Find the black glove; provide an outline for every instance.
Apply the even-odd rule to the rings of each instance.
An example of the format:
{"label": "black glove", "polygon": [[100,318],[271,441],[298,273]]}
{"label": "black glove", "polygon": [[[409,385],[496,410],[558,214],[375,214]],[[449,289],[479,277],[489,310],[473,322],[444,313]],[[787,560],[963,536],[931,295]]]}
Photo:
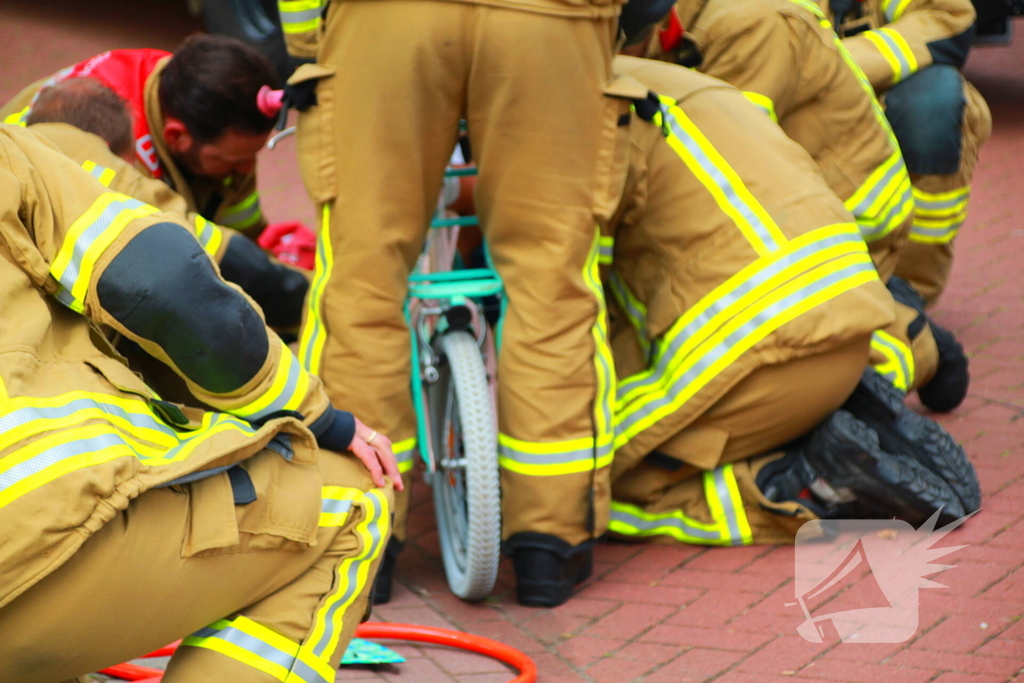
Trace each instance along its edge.
{"label": "black glove", "polygon": [[292,85],[287,83],[284,88],[284,106],[296,109],[300,111],[304,111],[317,104],[316,90],[318,79],[311,79]]}

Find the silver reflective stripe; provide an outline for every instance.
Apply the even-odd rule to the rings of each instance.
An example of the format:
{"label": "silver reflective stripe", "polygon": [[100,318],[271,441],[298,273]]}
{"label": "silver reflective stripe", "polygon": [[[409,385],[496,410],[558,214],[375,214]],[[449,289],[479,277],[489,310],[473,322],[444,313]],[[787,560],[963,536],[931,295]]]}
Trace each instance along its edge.
{"label": "silver reflective stripe", "polygon": [[694,538],[712,541],[721,540],[721,533],[689,524],[686,519],[678,515],[669,514],[655,519],[645,519],[638,515],[631,514],[625,505],[613,502],[610,517],[612,522],[635,528],[639,534],[644,536],[664,534],[664,529],[669,528],[675,529],[686,535]]}
{"label": "silver reflective stripe", "polygon": [[747,204],[738,196],[734,187],[721,171],[706,155],[700,145],[685,132],[669,109],[663,105],[661,109],[663,117],[668,123],[673,133],[686,148],[705,172],[711,177],[713,181],[726,196],[727,200],[744,218],[752,227],[769,250],[774,251],[780,248],[778,244],[768,228]]}
{"label": "silver reflective stripe", "polygon": [[[359,588],[359,571],[364,562],[355,561],[350,563],[348,570],[347,583],[344,594],[332,603],[324,617],[323,622],[326,626],[319,640],[314,644],[312,649],[315,656],[323,659],[325,651],[337,640],[336,627],[341,625],[336,615],[339,609],[343,610],[348,603],[353,599],[355,593]],[[379,553],[382,542],[381,529],[381,520],[384,514],[378,497],[371,495],[364,495],[361,500],[372,509],[366,511],[368,518],[368,529],[370,536],[370,547],[364,554],[366,558],[373,558]],[[372,576],[367,578],[372,581]]]}
{"label": "silver reflective stripe", "polygon": [[341,500],[329,498],[324,498],[322,501],[322,505],[321,512],[324,514],[344,514],[350,511],[352,504],[352,500]]}
{"label": "silver reflective stripe", "polygon": [[[286,406],[293,397],[295,393],[303,371],[301,365],[296,359],[292,358],[289,362],[287,379],[279,394],[264,408],[252,414],[245,413],[246,420],[257,421],[279,411],[286,410]],[[290,355],[291,351],[285,346],[278,362],[286,362],[286,354]],[[243,407],[238,414],[245,412]]]}
{"label": "silver reflective stripe", "polygon": [[670,331],[672,341],[667,348],[659,349],[659,356],[651,377],[645,376],[623,382],[619,385],[618,396],[621,401],[630,391],[650,385],[656,385],[661,377],[675,360],[681,346],[719,315],[734,305],[750,292],[792,266],[820,251],[835,246],[849,243],[862,244],[863,239],[859,232],[851,231],[807,244],[792,252],[783,256],[751,275],[748,279],[714,301],[700,314],[678,331]]}
{"label": "silver reflective stripe", "polygon": [[964,193],[963,195],[943,200],[933,199],[929,199],[918,193],[915,197],[917,208],[926,211],[937,211],[958,208],[958,205],[966,203],[969,197],[969,193]]}
{"label": "silver reflective stripe", "polygon": [[319,18],[321,12],[321,8],[312,8],[307,10],[287,11],[280,12],[280,16],[282,24],[293,24],[302,23],[315,20]]}
{"label": "silver reflective stripe", "polygon": [[848,210],[856,216],[864,215],[880,196],[889,184],[897,175],[906,174],[905,164],[902,158],[899,158],[897,162],[893,164],[879,181],[875,185],[866,197],[853,207],[848,207]]}
{"label": "silver reflective stripe", "polygon": [[587,462],[607,456],[612,453],[613,446],[610,442],[595,449],[590,447],[555,453],[532,453],[515,449],[504,444],[499,444],[499,452],[501,456],[522,464],[542,466],[549,465],[563,465],[580,462]]}
{"label": "silver reflective stripe", "polygon": [[88,453],[95,453],[104,449],[117,446],[124,446],[130,449],[121,437],[115,434],[102,434],[92,437],[60,443],[14,466],[0,474],[0,492],[5,490],[42,471],[60,462]]}
{"label": "silver reflective stripe", "polygon": [[[902,370],[905,381],[908,384],[904,391],[908,390],[913,380],[913,374],[906,357],[906,353],[910,350],[905,347],[901,348],[894,343],[886,339],[876,333],[872,335],[872,344],[883,347],[888,350],[888,356],[897,360]],[[881,373],[887,376],[887,373]]]}
{"label": "silver reflective stripe", "polygon": [[613,269],[608,280],[609,286],[618,304],[622,307],[633,326],[641,338],[641,343],[649,342],[647,328],[646,311],[632,293],[619,271]]}
{"label": "silver reflective stripe", "polygon": [[108,169],[99,165],[95,165],[92,170],[89,171],[90,175],[99,180],[104,173],[110,169]]}
{"label": "silver reflective stripe", "polygon": [[909,76],[911,72],[911,67],[906,57],[897,42],[884,30],[878,30],[870,32],[881,38],[889,48],[900,64],[901,70],[900,78]]}
{"label": "silver reflective stripe", "polygon": [[70,401],[62,405],[50,407],[31,407],[19,408],[0,417],[0,448],[3,448],[4,436],[16,428],[37,420],[52,420],[70,416],[80,411],[88,409],[97,409],[105,413],[122,419],[139,428],[156,430],[177,438],[177,432],[154,416],[145,414],[131,413],[116,405],[99,403],[93,400],[83,398]]}
{"label": "silver reflective stripe", "polygon": [[964,221],[960,220],[954,222],[947,226],[939,227],[924,226],[915,222],[912,226],[911,233],[913,235],[924,236],[934,238],[952,238],[962,225]]}
{"label": "silver reflective stripe", "polygon": [[[255,655],[264,660],[275,664],[288,671],[294,672],[308,683],[330,683],[307,666],[304,670],[313,675],[302,675],[293,669],[297,658],[274,647],[254,636],[232,626],[219,630],[207,627],[195,632],[191,637],[205,639],[212,638],[224,641]],[[245,664],[244,660],[238,660]]]}
{"label": "silver reflective stripe", "polygon": [[713,479],[716,492],[725,515],[725,520],[729,530],[729,539],[732,545],[739,545],[743,544],[743,538],[739,528],[737,516],[737,511],[734,506],[729,488],[725,476],[724,467],[720,467],[711,472]]}
{"label": "silver reflective stripe", "polygon": [[[243,225],[251,221],[259,215],[261,211],[258,196],[249,206],[239,209],[237,204],[225,209],[220,222],[225,225],[231,227]],[[245,204],[244,200],[239,204]]]}
{"label": "silver reflective stripe", "polygon": [[123,211],[136,209],[145,205],[137,200],[126,198],[122,200],[116,200],[107,205],[97,219],[85,229],[75,242],[71,259],[58,280],[69,291],[73,289],[79,275],[84,257],[86,253],[99,236],[105,232]]}
{"label": "silver reflective stripe", "polygon": [[[843,280],[861,273],[875,271],[870,259],[865,262],[853,264],[813,282],[802,289],[792,293],[770,306],[757,313],[754,317],[731,333],[715,346],[701,354],[691,367],[675,380],[665,393],[629,414],[619,423],[617,431],[626,432],[635,424],[662,408],[670,407],[678,395],[694,382],[711,366],[742,341],[781,313],[830,286]],[[659,364],[662,372],[666,371],[663,364]],[[691,354],[699,353],[696,348]],[[683,340],[689,335],[682,335]]]}
{"label": "silver reflective stripe", "polygon": [[906,191],[902,193],[897,201],[891,205],[883,218],[874,220],[858,217],[858,223],[865,241],[869,242],[883,237],[893,230],[898,219],[905,218],[912,208],[907,205],[913,203],[913,196],[910,190],[908,180]]}
{"label": "silver reflective stripe", "polygon": [[212,223],[200,217],[201,227],[198,237],[200,244],[205,248],[215,233],[215,229],[212,224]]}

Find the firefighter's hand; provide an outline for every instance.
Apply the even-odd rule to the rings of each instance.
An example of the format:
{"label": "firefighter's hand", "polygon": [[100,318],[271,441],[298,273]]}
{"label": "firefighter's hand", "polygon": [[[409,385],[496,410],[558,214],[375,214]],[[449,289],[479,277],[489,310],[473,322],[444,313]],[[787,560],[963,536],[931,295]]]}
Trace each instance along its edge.
{"label": "firefighter's hand", "polygon": [[403,491],[404,487],[395,456],[392,451],[391,442],[387,437],[369,428],[357,418],[355,418],[356,430],[349,449],[366,466],[376,487],[385,487],[385,475],[392,481],[396,490]]}
{"label": "firefighter's hand", "polygon": [[304,111],[317,104],[316,90],[318,79],[311,79],[293,85],[289,84],[285,85],[284,90],[284,95],[286,106],[296,109],[300,111]]}

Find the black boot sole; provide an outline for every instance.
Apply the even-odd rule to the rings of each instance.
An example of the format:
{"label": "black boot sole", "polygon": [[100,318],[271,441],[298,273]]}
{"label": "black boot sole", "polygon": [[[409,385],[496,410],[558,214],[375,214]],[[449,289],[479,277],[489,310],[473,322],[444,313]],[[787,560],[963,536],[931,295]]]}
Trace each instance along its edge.
{"label": "black boot sole", "polygon": [[879,374],[870,370],[865,372],[861,382],[843,407],[878,433],[880,447],[886,452],[902,454],[913,458],[921,465],[943,478],[956,494],[966,511],[973,512],[980,508],[981,496],[977,475],[964,450],[942,426],[929,418],[916,413],[904,405],[901,392]]}
{"label": "black boot sole", "polygon": [[912,458],[899,454],[890,453],[880,446],[877,433],[850,413],[839,409],[813,435],[803,450],[808,463],[836,490],[848,489],[856,496],[854,508],[860,516],[872,518],[898,518],[919,526],[941,508],[940,521],[944,523],[963,517],[965,511],[957,495],[945,481]]}

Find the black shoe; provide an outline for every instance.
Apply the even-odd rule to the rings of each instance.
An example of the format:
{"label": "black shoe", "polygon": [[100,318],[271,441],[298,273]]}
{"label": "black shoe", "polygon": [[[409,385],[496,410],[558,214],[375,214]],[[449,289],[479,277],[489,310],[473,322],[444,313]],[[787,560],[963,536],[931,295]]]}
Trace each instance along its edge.
{"label": "black shoe", "polygon": [[904,406],[902,393],[882,376],[869,369],[864,372],[858,386],[843,407],[874,430],[877,434],[881,448],[888,452],[909,456],[930,471],[942,477],[956,493],[964,509],[969,513],[980,509],[981,498],[980,488],[976,473],[962,448],[944,428],[933,420]]}
{"label": "black shoe", "polygon": [[387,604],[391,599],[393,580],[397,558],[405,544],[391,536],[385,549],[371,593],[373,605]]}
{"label": "black shoe", "polygon": [[880,443],[878,434],[869,426],[844,410],[838,410],[810,435],[810,439],[801,449],[807,462],[817,475],[816,485],[829,490],[846,499],[857,517],[885,519],[895,517],[909,522],[917,526],[925,522],[937,510],[941,509],[940,522],[944,524],[964,516],[965,511],[956,493],[942,478],[912,458],[901,454],[888,452]]}
{"label": "black shoe", "polygon": [[504,543],[505,553],[511,555],[517,580],[517,600],[522,605],[540,607],[555,607],[567,601],[572,593],[574,586],[590,577],[593,570],[593,540],[577,546],[571,546],[563,540],[554,536],[531,532],[523,532],[513,536]]}
{"label": "black shoe", "polygon": [[[785,456],[767,464],[759,471],[755,483],[766,499],[774,503],[793,502],[800,504],[822,519],[838,517],[838,504],[845,501],[838,500],[834,497],[829,497],[823,500],[813,493],[812,486],[818,476],[805,459],[801,449],[797,447],[789,450]],[[778,509],[768,508],[772,512],[780,513]]]}
{"label": "black shoe", "polygon": [[925,324],[930,328],[938,349],[938,361],[935,374],[928,384],[918,388],[918,395],[922,403],[931,410],[938,412],[948,412],[959,406],[966,396],[969,386],[969,363],[962,346],[956,339],[952,332],[939,325],[925,313],[925,299],[907,282],[901,278],[894,276],[887,282],[887,287],[895,300],[918,311],[918,317],[909,325],[908,334],[913,340],[920,332],[920,328]]}

